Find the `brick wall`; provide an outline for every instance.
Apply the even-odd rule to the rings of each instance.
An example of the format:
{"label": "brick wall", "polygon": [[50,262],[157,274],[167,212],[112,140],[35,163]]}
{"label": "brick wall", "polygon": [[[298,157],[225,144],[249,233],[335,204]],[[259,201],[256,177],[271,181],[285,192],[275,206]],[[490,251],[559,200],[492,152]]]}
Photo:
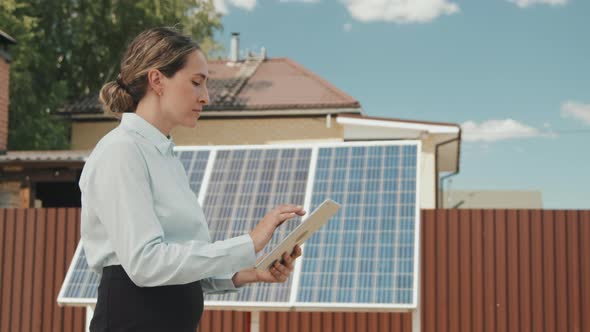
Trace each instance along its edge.
{"label": "brick wall", "polygon": [[7,150],[8,128],[8,113],[9,91],[9,80],[10,64],[6,62],[7,61],[0,56],[0,155],[2,152]]}

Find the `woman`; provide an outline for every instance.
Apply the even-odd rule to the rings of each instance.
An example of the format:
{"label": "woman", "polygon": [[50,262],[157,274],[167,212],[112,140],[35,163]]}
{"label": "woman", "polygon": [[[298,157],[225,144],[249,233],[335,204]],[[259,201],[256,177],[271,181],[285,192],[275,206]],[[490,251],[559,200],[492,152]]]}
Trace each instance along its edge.
{"label": "woman", "polygon": [[293,270],[294,260],[302,254],[297,246],[292,253],[283,255],[283,263],[276,263],[269,271],[260,272],[253,269],[257,253],[267,245],[275,228],[287,219],[306,214],[301,206],[289,205],[278,206],[267,214],[250,233],[223,241],[211,243],[205,217],[189,184],[184,168],[174,154],[170,132],[177,126],[195,127],[203,107],[209,102],[207,87],[208,68],[205,55],[191,39],[170,28],[155,28],[143,32],[130,43],[121,63],[121,71],[116,81],[107,83],[100,92],[100,99],[106,111],[121,117],[121,124],[101,139],[86,162],[80,181],[82,196],[82,241],[89,267],[101,275],[96,308],[90,327],[90,331],[196,331],[203,309],[203,291],[210,293],[234,292],[247,283],[260,282],[285,282]]}

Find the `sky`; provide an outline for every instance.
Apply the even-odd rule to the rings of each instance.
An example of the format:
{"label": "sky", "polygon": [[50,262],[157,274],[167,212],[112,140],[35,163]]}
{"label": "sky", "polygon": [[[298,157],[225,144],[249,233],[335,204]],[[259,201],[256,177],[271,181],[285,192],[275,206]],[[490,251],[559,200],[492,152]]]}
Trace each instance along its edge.
{"label": "sky", "polygon": [[316,73],[359,101],[368,116],[457,123],[463,128],[463,139],[460,159],[460,173],[444,184],[452,190],[537,190],[542,192],[544,209],[590,209],[590,37],[590,0],[411,0],[214,0],[217,10],[222,13],[224,30],[215,37],[229,50],[231,32],[240,32],[240,49],[258,52],[265,46],[268,57],[288,57]]}

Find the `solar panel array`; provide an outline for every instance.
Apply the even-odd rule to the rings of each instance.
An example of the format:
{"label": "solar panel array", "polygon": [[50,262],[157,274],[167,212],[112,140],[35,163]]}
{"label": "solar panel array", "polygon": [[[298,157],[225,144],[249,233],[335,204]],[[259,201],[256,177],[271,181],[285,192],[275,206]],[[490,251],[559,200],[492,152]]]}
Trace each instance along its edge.
{"label": "solar panel array", "polygon": [[[309,212],[329,197],[343,206],[336,216],[306,242],[303,257],[299,258],[300,270],[285,283],[255,284],[244,287],[239,293],[205,296],[210,303],[227,303],[227,307],[268,304],[272,307],[312,304],[329,307],[333,305],[352,305],[357,308],[366,305],[381,305],[387,308],[415,306],[417,271],[415,264],[417,243],[417,167],[419,159],[419,143],[380,142],[371,144],[351,143],[325,145],[187,148],[177,149],[176,154],[186,170],[191,188],[200,198],[210,229],[212,242],[244,234],[251,230],[262,217],[275,206],[286,202],[304,205]],[[95,299],[99,277],[88,269],[83,251],[80,247],[59,295],[59,303],[85,303],[89,299]],[[269,250],[297,226],[298,221],[292,221],[278,228],[266,249]]]}

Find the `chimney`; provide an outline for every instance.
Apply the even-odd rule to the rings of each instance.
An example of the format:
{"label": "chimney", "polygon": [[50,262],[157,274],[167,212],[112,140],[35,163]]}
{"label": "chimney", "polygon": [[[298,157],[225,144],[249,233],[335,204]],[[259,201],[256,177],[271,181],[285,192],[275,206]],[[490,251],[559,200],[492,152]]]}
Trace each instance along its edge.
{"label": "chimney", "polygon": [[230,47],[230,61],[233,62],[238,62],[239,60],[239,33],[235,32],[232,35]]}
{"label": "chimney", "polygon": [[265,47],[262,47],[261,50],[261,56],[262,60],[266,60],[267,58],[267,52]]}
{"label": "chimney", "polygon": [[7,34],[0,30],[0,155],[6,155],[8,138],[8,116],[9,94],[10,63],[11,59],[8,49],[9,45],[17,43],[14,39]]}

